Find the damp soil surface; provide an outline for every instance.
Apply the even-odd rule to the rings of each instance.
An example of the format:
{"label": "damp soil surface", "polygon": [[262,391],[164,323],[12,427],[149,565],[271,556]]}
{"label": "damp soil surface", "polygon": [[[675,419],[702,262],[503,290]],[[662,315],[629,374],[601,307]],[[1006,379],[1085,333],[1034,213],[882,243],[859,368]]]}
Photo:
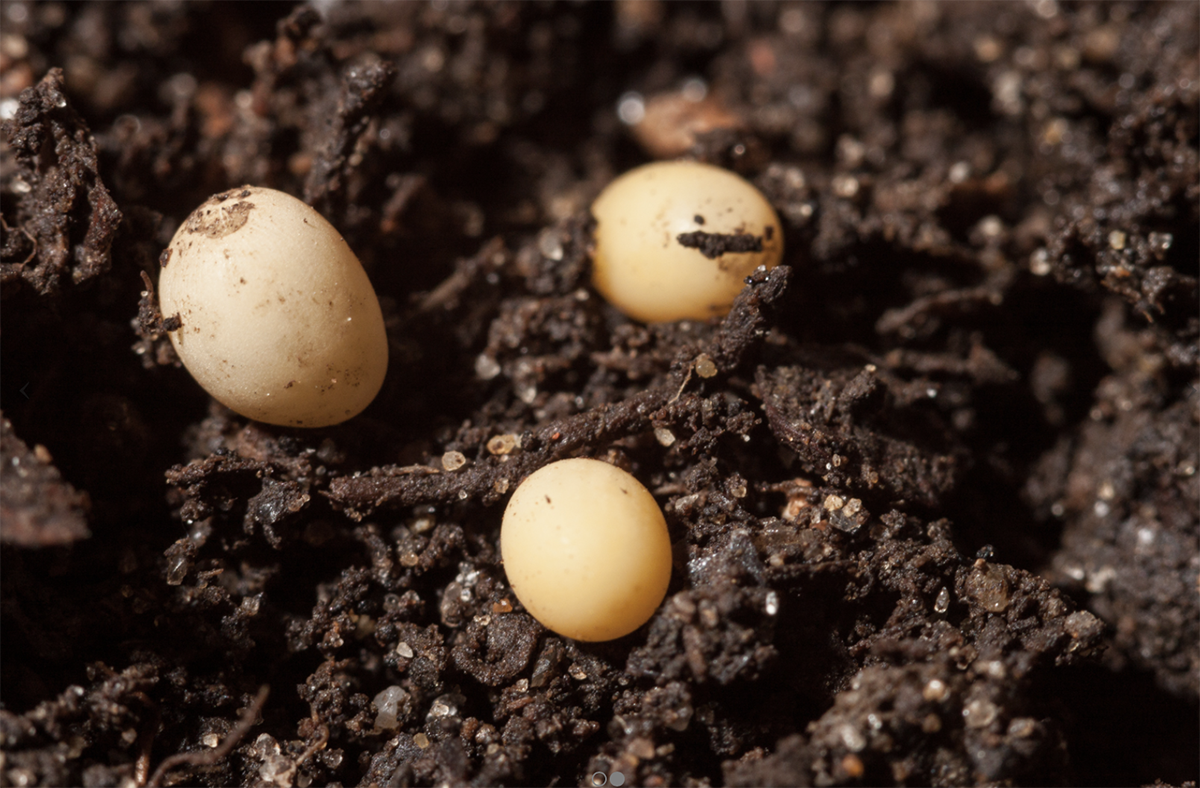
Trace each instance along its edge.
{"label": "damp soil surface", "polygon": [[[505,3],[30,3],[0,5],[2,381],[0,783],[14,785],[1131,785],[1195,783],[1200,760],[1198,611],[1200,142],[1200,24],[1194,3]],[[363,414],[337,427],[301,431],[253,423],[209,399],[175,358],[152,292],[170,236],[208,196],[249,183],[306,199],[334,224],[361,258],[381,299],[391,350],[383,391]],[[609,308],[589,285],[590,201],[617,174],[649,160],[685,157],[721,165],[754,182],[782,217],[784,264],[752,275],[725,319],[644,326]],[[631,471],[661,502],[675,550],[673,580],[648,624],[615,642],[579,643],[547,631],[525,612],[506,581],[497,539],[505,501],[523,478],[554,459],[593,456]]]}

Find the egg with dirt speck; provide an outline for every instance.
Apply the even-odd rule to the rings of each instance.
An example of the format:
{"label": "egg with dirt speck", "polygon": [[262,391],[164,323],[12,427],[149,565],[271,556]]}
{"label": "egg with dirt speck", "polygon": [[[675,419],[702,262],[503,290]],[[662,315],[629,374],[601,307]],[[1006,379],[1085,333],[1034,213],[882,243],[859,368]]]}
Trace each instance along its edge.
{"label": "egg with dirt speck", "polygon": [[381,388],[388,364],[387,340],[379,301],[360,261],[335,228],[313,208],[286,193],[266,188],[247,186],[216,194],[189,215],[175,234],[165,255],[159,279],[159,304],[171,342],[189,372],[210,395],[239,414],[266,423],[297,427],[320,427],[341,423],[366,409]]}

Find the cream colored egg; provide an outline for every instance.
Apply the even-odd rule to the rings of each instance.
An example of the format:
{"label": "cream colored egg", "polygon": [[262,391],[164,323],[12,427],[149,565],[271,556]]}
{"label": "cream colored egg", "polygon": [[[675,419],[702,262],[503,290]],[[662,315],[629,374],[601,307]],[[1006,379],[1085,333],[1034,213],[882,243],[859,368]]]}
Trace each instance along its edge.
{"label": "cream colored egg", "polygon": [[309,205],[281,191],[247,186],[215,195],[188,216],[170,243],[159,279],[159,303],[165,320],[177,317],[181,324],[168,335],[187,369],[210,395],[237,413],[265,423],[301,427],[320,427],[339,423],[360,413],[377,395],[387,370],[388,344],[378,299],[361,263],[334,227]]}
{"label": "cream colored egg", "polygon": [[759,266],[774,267],[781,261],[783,246],[782,228],[773,208],[755,187],[734,173],[711,165],[686,161],[650,163],[623,174],[606,187],[593,203],[592,213],[597,223],[594,236],[593,283],[597,290],[624,314],[644,322],[664,322],[682,319],[701,320],[726,314],[744,284],[744,279]]}
{"label": "cream colored egg", "polygon": [[599,460],[570,458],[549,464],[528,477],[515,491],[504,513],[501,535],[501,549],[505,571],[513,591],[531,615],[552,631],[582,641],[605,641],[629,634],[648,620],[664,598],[671,576],[671,545],[663,513],[649,491],[627,472]]}

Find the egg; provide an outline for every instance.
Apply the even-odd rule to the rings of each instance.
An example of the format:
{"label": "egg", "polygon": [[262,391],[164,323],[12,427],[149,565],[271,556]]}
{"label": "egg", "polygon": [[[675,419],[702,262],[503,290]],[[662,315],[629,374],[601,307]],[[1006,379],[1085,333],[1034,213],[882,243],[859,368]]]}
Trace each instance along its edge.
{"label": "egg", "polygon": [[782,229],[777,214],[761,192],[740,176],[718,167],[689,160],[650,163],[623,174],[607,186],[594,201],[591,209],[595,222],[592,276],[593,286],[609,302],[630,318],[649,323],[687,319],[702,320],[725,315],[744,286],[745,277],[761,265],[771,269],[780,263],[783,251]]}
{"label": "egg", "polygon": [[335,228],[310,206],[284,192],[247,185],[215,195],[189,215],[176,232],[163,257],[158,286],[159,303],[172,344],[187,370],[212,397],[243,416],[271,424],[298,427],[320,427],[340,423],[360,413],[379,393],[388,367],[388,343],[378,299],[362,264]]}
{"label": "egg", "polygon": [[663,601],[671,578],[671,544],[663,513],[650,492],[632,474],[599,460],[578,458],[556,461],[534,472],[519,485],[506,507],[501,527],[501,548],[504,570],[515,595],[535,619],[554,632],[580,641],[607,641],[629,634],[645,623]]}

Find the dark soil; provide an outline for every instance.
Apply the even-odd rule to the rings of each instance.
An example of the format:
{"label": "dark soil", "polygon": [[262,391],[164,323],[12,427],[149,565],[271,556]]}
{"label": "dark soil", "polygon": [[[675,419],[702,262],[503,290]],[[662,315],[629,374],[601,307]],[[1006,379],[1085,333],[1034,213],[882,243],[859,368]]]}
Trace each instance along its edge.
{"label": "dark soil", "polygon": [[[1196,785],[1200,743],[1200,474],[1200,15],[1194,2],[936,4],[420,3],[5,3],[0,8],[3,422],[0,785],[136,785],[633,785]],[[343,233],[372,276],[387,318],[392,358],[385,388],[365,414],[334,428],[305,431],[254,424],[212,402],[177,362],[158,317],[151,289],[172,232],[208,195],[244,184],[272,186],[308,200]],[[727,319],[643,327],[615,313],[589,286],[590,201],[613,176],[654,157],[692,156],[739,171],[762,189],[784,220],[785,265],[753,276]],[[617,641],[584,645],[549,633],[525,613],[504,580],[497,535],[507,494],[535,468],[568,455],[602,458],[632,471],[663,504],[678,558],[668,596],[648,625]],[[453,450],[468,462],[449,472],[440,459]]]}

